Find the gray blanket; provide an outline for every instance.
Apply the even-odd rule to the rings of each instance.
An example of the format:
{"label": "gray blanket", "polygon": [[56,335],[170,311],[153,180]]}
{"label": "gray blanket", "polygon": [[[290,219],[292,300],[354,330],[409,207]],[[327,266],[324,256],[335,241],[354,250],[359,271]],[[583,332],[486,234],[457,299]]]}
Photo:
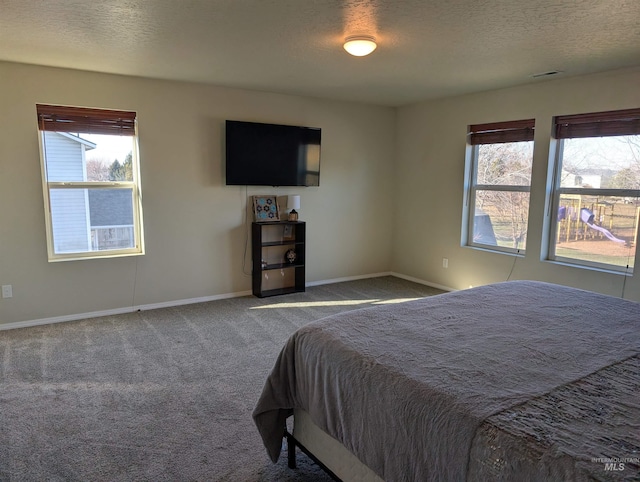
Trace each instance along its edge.
{"label": "gray blanket", "polygon": [[405,303],[358,310],[326,318],[303,327],[289,338],[268,378],[253,415],[272,461],[278,459],[285,422],[294,407],[305,409],[317,425],[335,438],[380,476],[387,481],[465,480],[470,450],[476,430],[485,418],[548,392],[640,352],[640,304],[585,291],[540,282],[514,281],[445,294]]}

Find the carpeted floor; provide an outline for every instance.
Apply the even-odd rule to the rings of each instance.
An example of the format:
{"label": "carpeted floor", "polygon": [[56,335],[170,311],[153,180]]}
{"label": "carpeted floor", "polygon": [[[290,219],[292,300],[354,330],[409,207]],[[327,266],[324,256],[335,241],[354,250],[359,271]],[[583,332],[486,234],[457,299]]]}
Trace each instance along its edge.
{"label": "carpeted floor", "polygon": [[132,481],[326,481],[331,480],[311,461],[299,452],[297,471],[287,469],[285,452],[276,465],[269,462],[250,415],[277,355],[288,336],[298,327],[327,315],[380,303],[437,294],[438,290],[393,277],[384,277],[307,288],[305,293],[262,299],[246,297],[0,332],[0,481]]}

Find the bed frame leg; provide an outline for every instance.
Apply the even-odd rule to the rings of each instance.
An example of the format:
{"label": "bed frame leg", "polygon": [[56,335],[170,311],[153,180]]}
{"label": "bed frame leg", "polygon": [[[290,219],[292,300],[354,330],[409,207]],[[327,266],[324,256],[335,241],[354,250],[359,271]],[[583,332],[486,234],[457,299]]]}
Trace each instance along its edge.
{"label": "bed frame leg", "polygon": [[342,480],[335,474],[302,444],[296,440],[294,436],[286,430],[284,436],[287,441],[288,462],[288,466],[291,470],[296,468],[296,446],[312,460],[336,482],[342,482]]}
{"label": "bed frame leg", "polygon": [[288,466],[291,470],[296,468],[296,456],[295,449],[296,445],[295,441],[293,437],[289,432],[285,432],[285,436],[287,441],[288,457]]}

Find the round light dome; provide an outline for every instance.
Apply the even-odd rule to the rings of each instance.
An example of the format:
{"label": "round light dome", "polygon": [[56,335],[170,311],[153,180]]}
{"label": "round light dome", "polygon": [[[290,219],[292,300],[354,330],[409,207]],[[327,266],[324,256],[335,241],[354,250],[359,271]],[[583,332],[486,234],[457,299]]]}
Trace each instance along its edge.
{"label": "round light dome", "polygon": [[377,46],[374,37],[370,36],[350,36],[345,39],[344,48],[349,54],[356,56],[365,56],[369,54],[375,50]]}

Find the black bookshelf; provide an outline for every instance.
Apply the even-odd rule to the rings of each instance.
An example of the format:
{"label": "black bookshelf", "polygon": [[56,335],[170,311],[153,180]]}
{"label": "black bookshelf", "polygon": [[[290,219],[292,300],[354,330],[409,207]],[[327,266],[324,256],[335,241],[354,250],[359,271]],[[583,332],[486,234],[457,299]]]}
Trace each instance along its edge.
{"label": "black bookshelf", "polygon": [[[254,295],[258,297],[267,297],[305,291],[305,246],[306,226],[304,221],[279,221],[275,222],[252,222],[252,290]],[[287,254],[291,249],[295,254],[295,258],[287,258]]]}

